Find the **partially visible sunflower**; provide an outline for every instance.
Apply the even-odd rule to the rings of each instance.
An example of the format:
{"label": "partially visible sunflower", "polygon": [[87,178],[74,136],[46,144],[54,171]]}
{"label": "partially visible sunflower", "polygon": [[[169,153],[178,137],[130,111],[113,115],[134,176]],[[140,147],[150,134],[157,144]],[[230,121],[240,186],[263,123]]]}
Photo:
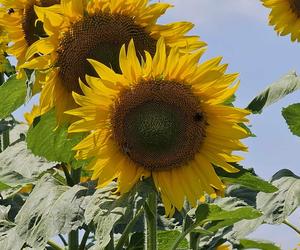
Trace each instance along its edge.
{"label": "partially visible sunflower", "polygon": [[25,60],[25,55],[29,46],[39,39],[39,35],[43,35],[42,26],[36,26],[37,16],[34,10],[34,5],[43,6],[50,6],[59,3],[59,0],[1,0],[0,11],[0,24],[4,26],[9,38],[12,42],[12,46],[7,50],[8,53],[15,56],[18,61],[18,65],[24,64]]}
{"label": "partially visible sunflower", "polygon": [[236,150],[247,150],[246,146],[241,143],[240,139],[248,136],[248,132],[238,124],[248,121],[245,117],[250,113],[245,110],[224,105],[223,103],[235,93],[238,83],[229,88],[237,80],[238,74],[224,74],[228,65],[220,65],[221,57],[204,62],[199,66],[198,62],[204,50],[191,54],[181,54],[176,46],[171,48],[168,55],[163,38],[157,42],[156,52],[152,58],[150,52],[145,52],[146,59],[143,63],[139,61],[138,51],[131,40],[126,54],[126,45],[122,47],[120,53],[120,74],[101,63],[94,60],[89,60],[99,77],[86,76],[86,84],[79,82],[84,96],[73,92],[73,96],[76,102],[80,107],[66,113],[82,118],[69,126],[69,133],[87,132],[91,133],[75,147],[77,159],[94,158],[87,168],[93,170],[92,180],[98,180],[98,187],[102,187],[117,178],[118,188],[117,192],[122,194],[129,191],[140,179],[152,176],[165,206],[166,214],[173,215],[174,207],[181,211],[185,197],[193,207],[205,193],[213,196],[224,191],[224,186],[215,171],[213,165],[220,167],[229,172],[239,172],[229,162],[237,162],[243,158],[231,154]]}
{"label": "partially visible sunflower", "polygon": [[[165,40],[168,48],[177,46],[183,50],[194,50],[206,45],[195,36],[185,36],[194,25],[188,22],[179,22],[163,25],[156,24],[157,20],[171,5],[163,3],[148,4],[149,0],[90,0],[87,5],[81,0],[62,0],[60,7],[34,7],[39,18],[43,21],[45,30],[49,37],[41,40],[33,44],[27,54],[28,61],[22,67],[44,70],[52,68],[44,84],[40,100],[40,105],[49,109],[55,106],[57,113],[58,121],[62,120],[63,112],[76,106],[71,95],[72,91],[82,93],[78,81],[79,77],[85,82],[85,74],[96,75],[86,58],[91,58],[99,61],[119,72],[120,70],[118,57],[121,46],[129,43],[130,39],[134,39],[139,56],[139,60],[143,60],[145,50],[154,55],[157,40],[162,36]],[[34,57],[38,53],[43,56]]]}
{"label": "partially visible sunflower", "polygon": [[273,26],[277,33],[283,36],[290,34],[292,41],[300,41],[300,0],[261,0],[264,6],[271,9],[269,17],[269,24]]}
{"label": "partially visible sunflower", "polygon": [[7,49],[8,41],[7,33],[5,32],[4,27],[0,26],[0,73],[1,73],[5,71],[5,65],[7,60],[5,54]]}

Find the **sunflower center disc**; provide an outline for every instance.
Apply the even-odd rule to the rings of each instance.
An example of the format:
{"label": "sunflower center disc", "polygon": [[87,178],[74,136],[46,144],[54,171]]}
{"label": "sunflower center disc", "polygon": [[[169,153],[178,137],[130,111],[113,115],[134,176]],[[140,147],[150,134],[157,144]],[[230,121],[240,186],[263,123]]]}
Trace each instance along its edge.
{"label": "sunflower center disc", "polygon": [[290,0],[290,3],[292,11],[299,17],[300,17],[300,0]]}
{"label": "sunflower center disc", "polygon": [[153,81],[141,82],[132,89],[127,89],[122,91],[119,98],[116,102],[113,111],[112,120],[113,134],[116,141],[124,154],[127,154],[130,159],[136,163],[152,171],[158,171],[180,166],[193,159],[195,155],[199,150],[205,136],[205,128],[206,126],[205,115],[201,112],[199,100],[195,97],[189,87],[181,83],[166,81],[157,81]]}
{"label": "sunflower center disc", "polygon": [[38,18],[34,10],[34,6],[35,4],[41,7],[47,7],[51,6],[55,4],[59,4],[61,0],[37,0],[31,4],[28,5],[24,10],[22,21],[22,27],[24,34],[24,38],[28,46],[32,45],[35,42],[39,39],[39,36],[43,36],[45,32],[44,31],[42,27],[42,23],[40,22],[36,23],[37,18]]}
{"label": "sunflower center disc", "polygon": [[150,54],[155,55],[156,41],[143,28],[135,24],[133,18],[127,16],[114,14],[99,13],[91,16],[86,16],[81,20],[72,25],[70,29],[66,33],[60,44],[58,51],[58,59],[57,64],[60,68],[60,77],[64,86],[69,92],[74,91],[78,93],[82,93],[78,83],[79,77],[83,81],[85,81],[85,75],[98,76],[86,59],[89,58],[94,59],[101,62],[115,71],[120,73],[119,60],[119,55],[121,47],[124,44],[128,45],[131,39],[134,40],[136,49],[139,55],[144,56],[144,50],[148,50]]}

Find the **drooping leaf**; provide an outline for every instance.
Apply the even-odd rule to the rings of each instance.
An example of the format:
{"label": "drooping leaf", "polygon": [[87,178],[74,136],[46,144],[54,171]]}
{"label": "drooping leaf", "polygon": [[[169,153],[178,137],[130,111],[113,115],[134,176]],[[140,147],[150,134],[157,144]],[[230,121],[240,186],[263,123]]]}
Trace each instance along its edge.
{"label": "drooping leaf", "polygon": [[153,191],[151,185],[149,185],[148,180],[144,180],[133,187],[131,191],[120,196],[114,193],[117,187],[115,182],[112,183],[108,186],[101,189],[97,189],[92,197],[90,202],[87,207],[85,214],[85,219],[87,224],[92,222],[96,224],[96,228],[95,237],[97,241],[95,245],[92,249],[103,249],[107,246],[110,241],[110,234],[112,230],[120,225],[127,225],[129,221],[133,218],[133,210],[139,210],[144,204],[145,198],[149,192]]}
{"label": "drooping leaf", "polygon": [[1,65],[2,63],[1,67],[5,70],[2,71],[6,73],[4,74],[10,75],[14,73],[15,73],[15,67],[11,65],[9,60],[7,58],[3,59],[5,60],[1,59],[2,60]]}
{"label": "drooping leaf", "polygon": [[283,117],[285,118],[286,122],[288,125],[291,132],[295,135],[300,136],[300,103],[296,103],[289,106],[287,108],[283,108],[282,113]]}
{"label": "drooping leaf", "polygon": [[273,176],[272,180],[272,184],[278,188],[277,192],[270,194],[262,193],[258,193],[257,198],[257,208],[261,210],[264,214],[264,222],[271,224],[279,224],[283,222],[296,208],[300,206],[300,177],[295,175],[290,170],[284,169],[278,172]]}
{"label": "drooping leaf", "polygon": [[249,188],[253,190],[262,191],[262,192],[271,193],[277,191],[276,187],[270,183],[262,179],[256,175],[250,170],[245,169],[241,166],[237,164],[233,165],[240,170],[239,172],[235,173],[229,173],[224,170],[220,168],[216,168],[216,171],[218,175],[224,183],[229,184],[238,184],[245,187]]}
{"label": "drooping leaf", "polygon": [[213,240],[224,239],[229,239],[232,241],[244,238],[255,230],[261,225],[265,223],[272,224],[280,224],[299,206],[300,192],[300,178],[294,174],[289,170],[281,170],[273,176],[271,183],[278,188],[278,191],[273,193],[255,192],[251,192],[251,190],[243,189],[240,193],[237,189],[233,189],[233,193],[229,191],[231,196],[235,194],[240,199],[244,200],[249,203],[251,203],[264,214],[258,218],[249,220],[247,219],[236,222],[232,227],[227,227],[226,230],[221,230],[214,236],[209,239]]}
{"label": "drooping leaf", "polygon": [[32,192],[27,199],[25,203],[15,219],[16,225],[16,233],[29,245],[37,249],[44,249],[48,240],[58,234],[66,234],[73,230],[75,230],[84,223],[84,213],[91,194],[87,188],[77,185],[70,187],[61,185],[58,181],[48,174],[45,174],[36,185]]}
{"label": "drooping leaf", "polygon": [[[175,239],[182,233],[176,230],[171,230],[169,231],[158,231],[157,235],[158,249],[159,250],[171,250]],[[189,247],[188,241],[185,239],[183,239],[178,246],[178,249],[188,249]]]}
{"label": "drooping leaf", "polygon": [[263,108],[264,108],[276,102],[284,97],[289,94],[299,89],[300,87],[300,77],[295,73],[297,72],[290,72],[277,81],[272,84],[268,87],[251,101],[251,102],[247,107],[253,114],[262,112]]}
{"label": "drooping leaf", "polygon": [[238,249],[253,249],[270,250],[278,250],[282,249],[273,243],[264,241],[260,241],[247,239],[243,239],[241,240],[240,241],[240,246],[239,244]]}
{"label": "drooping leaf", "polygon": [[16,75],[12,75],[4,84],[0,86],[0,119],[8,117],[11,113],[21,106],[25,101],[26,91],[26,87],[25,80],[23,79],[18,79],[17,80]]}
{"label": "drooping leaf", "polygon": [[131,250],[144,250],[144,240],[145,242],[144,236],[144,232],[136,232],[131,235],[129,243],[127,247],[126,248],[126,249]]}
{"label": "drooping leaf", "polygon": [[[53,167],[56,163],[49,162],[42,158],[34,155],[28,150],[25,142],[22,141],[10,146],[4,151],[0,155],[0,174],[10,172],[15,172],[21,175],[26,178],[32,178],[36,177],[45,171]],[[0,180],[3,181],[1,177]],[[9,183],[13,184],[12,182]]]}
{"label": "drooping leaf", "polygon": [[[175,241],[173,248],[177,247],[177,245],[184,237],[188,233],[193,232],[199,232],[199,228],[201,231],[202,235],[206,235],[202,232],[209,232],[207,233],[217,232],[219,229],[231,226],[235,223],[244,219],[252,220],[257,218],[261,216],[261,213],[252,207],[248,206],[244,203],[238,202],[239,205],[235,205],[237,204],[237,199],[232,199],[232,205],[229,206],[230,202],[228,200],[225,206],[223,204],[223,208],[215,204],[201,204],[195,209],[190,210],[189,213],[191,217],[194,217],[194,223],[181,234]],[[210,235],[204,237],[212,238],[212,236]],[[204,241],[204,246],[207,241],[208,240]]]}
{"label": "drooping leaf", "polygon": [[56,119],[54,109],[41,117],[38,123],[30,128],[27,135],[27,139],[28,147],[35,155],[43,157],[50,161],[57,162],[71,163],[75,161],[74,158],[75,152],[71,149],[82,139],[82,135],[68,135],[67,130],[67,124],[58,126]]}

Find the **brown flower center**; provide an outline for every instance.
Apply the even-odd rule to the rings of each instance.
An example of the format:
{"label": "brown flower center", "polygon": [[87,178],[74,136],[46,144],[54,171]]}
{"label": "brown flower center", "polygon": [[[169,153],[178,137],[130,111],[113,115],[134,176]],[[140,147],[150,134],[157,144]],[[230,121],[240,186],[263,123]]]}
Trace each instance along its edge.
{"label": "brown flower center", "polygon": [[192,160],[197,152],[199,152],[201,145],[205,137],[205,129],[207,125],[205,115],[201,110],[199,99],[194,95],[189,87],[180,82],[160,80],[150,80],[152,81],[142,82],[131,89],[126,89],[121,92],[119,97],[114,106],[111,119],[113,136],[123,153],[128,155],[129,158],[136,163],[152,171],[157,171],[164,170],[180,166]]}
{"label": "brown flower center", "polygon": [[78,83],[79,78],[84,81],[86,74],[96,76],[96,73],[86,59],[91,58],[97,60],[120,73],[119,60],[120,47],[124,44],[128,45],[128,44],[132,38],[135,43],[136,49],[139,55],[144,56],[144,50],[148,51],[153,55],[155,54],[156,42],[143,28],[135,24],[133,18],[127,16],[115,14],[98,13],[91,16],[86,16],[81,20],[72,25],[72,26],[64,36],[60,44],[58,51],[58,56],[57,65],[60,69],[59,74],[64,86],[69,92],[74,91],[80,93],[82,93]]}
{"label": "brown flower center", "polygon": [[290,1],[290,5],[293,12],[300,18],[300,0],[288,0]]}
{"label": "brown flower center", "polygon": [[31,4],[27,5],[25,9],[24,9],[22,21],[22,27],[24,34],[24,38],[26,41],[28,46],[32,45],[32,44],[38,40],[40,36],[43,36],[45,32],[44,31],[42,27],[42,23],[40,22],[36,23],[37,18],[38,18],[34,10],[34,5],[36,5],[42,7],[47,7],[51,6],[55,4],[59,4],[61,0],[37,0]]}

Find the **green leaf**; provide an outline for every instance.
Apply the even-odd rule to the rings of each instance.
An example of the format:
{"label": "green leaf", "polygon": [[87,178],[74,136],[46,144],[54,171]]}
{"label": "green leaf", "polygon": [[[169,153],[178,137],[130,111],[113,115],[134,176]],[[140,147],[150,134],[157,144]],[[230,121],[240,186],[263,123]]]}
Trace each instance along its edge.
{"label": "green leaf", "polygon": [[[242,203],[243,206],[236,207],[236,198],[232,202],[233,204],[229,206],[224,204],[224,209],[219,206],[215,204],[200,204],[195,211],[195,209],[190,210],[188,214],[192,217],[195,217],[195,221],[193,224],[177,237],[173,245],[173,250],[177,247],[179,242],[184,239],[185,235],[191,232],[197,232],[198,229],[204,230],[210,232],[214,232],[222,228],[233,225],[235,223],[244,219],[255,219],[261,216],[261,213],[252,207],[246,206]],[[212,236],[206,236],[209,238]]]}
{"label": "green leaf", "polygon": [[26,87],[25,80],[23,79],[16,79],[16,75],[12,75],[4,84],[0,86],[0,119],[5,118],[18,108],[24,103],[26,94]]}
{"label": "green leaf", "polygon": [[[43,157],[50,161],[57,162],[72,163],[76,162],[74,158],[75,152],[71,149],[82,139],[82,135],[68,135],[67,130],[68,126],[66,124],[58,127],[54,110],[53,110],[40,117],[40,121],[34,126],[30,127],[27,136],[27,141],[28,147],[35,155]],[[77,163],[72,165],[80,166],[80,164]]]}
{"label": "green leaf", "polygon": [[[159,231],[157,232],[158,250],[168,250],[172,249],[172,246],[175,239],[181,234],[179,231],[175,230],[170,230],[172,231]],[[188,241],[185,239],[183,239],[178,246],[178,249],[188,249],[189,247]]]}
{"label": "green leaf", "polygon": [[229,173],[224,170],[220,168],[216,168],[216,172],[223,182],[227,184],[238,184],[240,185],[251,189],[268,193],[276,192],[278,190],[275,186],[268,182],[255,175],[251,170],[244,169],[243,167],[237,164],[234,164],[234,167],[238,168],[240,171],[236,173]]}
{"label": "green leaf", "polygon": [[144,180],[135,185],[130,192],[126,193],[121,196],[114,193],[116,191],[117,187],[115,182],[113,182],[108,186],[101,189],[97,189],[90,201],[85,212],[85,219],[87,223],[92,222],[97,225],[95,233],[95,237],[97,241],[96,244],[100,249],[104,249],[110,241],[110,234],[113,228],[119,225],[127,225],[133,216],[133,210],[139,210],[144,204],[145,198],[149,192],[153,191],[151,185],[149,185],[149,180]]}
{"label": "green leaf", "polygon": [[126,248],[126,249],[131,250],[143,250],[144,248],[144,233],[142,232],[135,232],[135,234],[134,232],[130,238],[130,241],[127,247]]}
{"label": "green leaf", "polygon": [[300,103],[296,103],[289,106],[287,108],[283,108],[282,113],[283,117],[285,118],[286,122],[288,125],[291,132],[295,135],[300,136]]}
{"label": "green leaf", "polygon": [[34,248],[44,249],[48,240],[58,234],[66,234],[73,230],[75,230],[84,223],[84,212],[89,201],[91,193],[88,189],[82,186],[78,185],[71,187],[60,185],[60,183],[50,175],[46,173],[39,181],[27,199],[20,211],[17,215],[15,220],[17,233],[26,243]]}
{"label": "green leaf", "polygon": [[0,63],[2,63],[1,67],[4,68],[3,72],[4,72],[8,75],[12,75],[10,74],[15,73],[15,69],[14,66],[11,65],[9,60],[6,58]]}
{"label": "green leaf", "polygon": [[272,180],[272,184],[278,187],[278,191],[274,193],[270,194],[262,193],[258,193],[257,198],[257,208],[261,210],[264,214],[264,222],[271,224],[279,224],[283,222],[296,208],[300,206],[300,177],[295,175],[290,170],[284,169],[278,172],[273,176]]}
{"label": "green leaf", "polygon": [[279,80],[275,82],[268,87],[261,93],[253,99],[249,105],[246,108],[253,112],[251,113],[261,113],[263,109],[264,108],[276,102],[284,97],[289,94],[299,89],[300,87],[300,77],[297,76],[296,72],[290,72],[284,76]]}
{"label": "green leaf", "polygon": [[238,249],[253,249],[270,250],[280,250],[280,248],[273,243],[269,242],[261,241],[252,240],[248,239],[244,239],[240,240],[240,247],[239,245]]}

